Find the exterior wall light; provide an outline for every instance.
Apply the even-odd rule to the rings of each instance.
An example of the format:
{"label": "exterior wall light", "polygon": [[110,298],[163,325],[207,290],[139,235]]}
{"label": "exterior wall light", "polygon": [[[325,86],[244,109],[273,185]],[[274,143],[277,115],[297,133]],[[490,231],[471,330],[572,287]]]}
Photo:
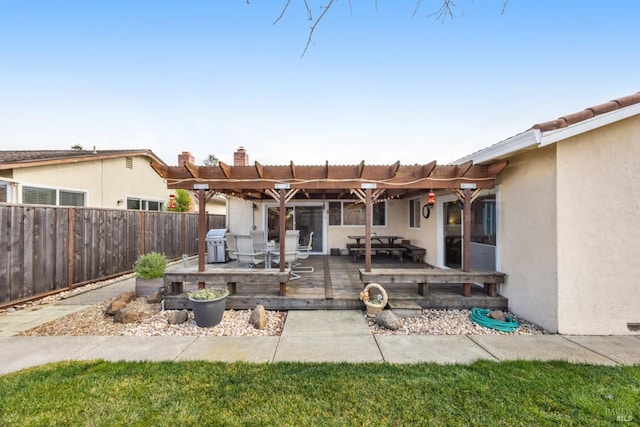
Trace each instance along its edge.
{"label": "exterior wall light", "polygon": [[429,218],[430,214],[430,210],[435,204],[436,198],[435,194],[432,189],[428,194],[427,203],[423,206],[422,213],[422,214],[425,219]]}

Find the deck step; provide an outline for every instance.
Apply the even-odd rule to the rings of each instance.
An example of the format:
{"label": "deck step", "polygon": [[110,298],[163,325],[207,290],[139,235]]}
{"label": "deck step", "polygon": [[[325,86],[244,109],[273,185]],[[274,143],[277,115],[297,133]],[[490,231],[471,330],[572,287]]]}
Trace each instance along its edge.
{"label": "deck step", "polygon": [[422,308],[416,301],[412,300],[389,300],[388,304],[391,309],[396,315],[404,317],[420,317],[422,314]]}

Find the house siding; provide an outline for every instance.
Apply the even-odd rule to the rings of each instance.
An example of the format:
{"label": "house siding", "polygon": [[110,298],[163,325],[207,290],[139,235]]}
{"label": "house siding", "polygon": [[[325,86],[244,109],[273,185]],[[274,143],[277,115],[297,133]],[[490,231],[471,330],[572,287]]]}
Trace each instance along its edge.
{"label": "house siding", "polygon": [[557,258],[556,181],[556,156],[555,145],[538,150],[529,152],[510,159],[508,167],[499,175],[498,182],[500,186],[500,231],[498,236],[501,253],[500,265],[502,271],[506,273],[508,278],[500,293],[509,299],[510,310],[552,332],[558,332],[558,308],[557,299],[558,291]]}
{"label": "house siding", "polygon": [[633,117],[558,143],[558,274],[559,280],[558,305],[558,332],[565,334],[630,334],[626,323],[640,323],[640,288],[637,284],[640,276],[640,229],[638,222],[640,215],[640,171],[637,164],[640,157],[640,117]]}
{"label": "house siding", "polygon": [[133,157],[133,168],[127,168],[124,156],[119,158],[41,166],[36,166],[25,168],[18,168],[13,170],[13,179],[24,185],[40,186],[87,192],[86,207],[125,208],[127,203],[117,204],[118,200],[125,200],[127,196],[138,197],[166,202],[170,193],[163,180],[149,165],[150,160],[142,156]]}

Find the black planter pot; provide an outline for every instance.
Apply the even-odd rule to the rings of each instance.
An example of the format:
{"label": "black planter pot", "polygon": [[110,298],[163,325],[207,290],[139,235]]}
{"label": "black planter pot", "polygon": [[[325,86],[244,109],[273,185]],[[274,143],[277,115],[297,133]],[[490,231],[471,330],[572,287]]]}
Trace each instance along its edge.
{"label": "black planter pot", "polygon": [[196,325],[200,327],[212,327],[220,323],[222,319],[226,306],[226,295],[222,297],[214,300],[200,300],[189,298],[190,304],[193,312]]}

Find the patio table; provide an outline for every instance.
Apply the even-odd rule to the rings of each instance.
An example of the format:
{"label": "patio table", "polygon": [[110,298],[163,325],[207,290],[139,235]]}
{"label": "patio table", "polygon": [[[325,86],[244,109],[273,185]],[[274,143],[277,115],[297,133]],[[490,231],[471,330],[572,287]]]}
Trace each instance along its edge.
{"label": "patio table", "polygon": [[[402,236],[392,235],[379,235],[375,234],[371,236],[371,240],[376,240],[383,245],[387,245],[392,248],[397,239],[402,239]],[[349,235],[348,238],[351,239],[356,240],[356,247],[362,247],[360,241],[367,237],[363,235]],[[387,240],[385,241],[382,240]]]}

